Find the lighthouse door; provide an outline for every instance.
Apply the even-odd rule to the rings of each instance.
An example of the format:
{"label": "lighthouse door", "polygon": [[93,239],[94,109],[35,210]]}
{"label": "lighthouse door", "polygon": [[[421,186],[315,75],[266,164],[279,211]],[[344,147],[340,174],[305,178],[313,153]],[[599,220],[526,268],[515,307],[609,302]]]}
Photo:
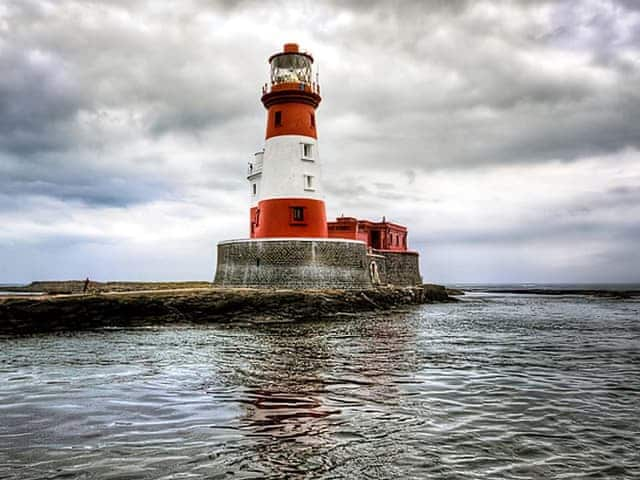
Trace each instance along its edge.
{"label": "lighthouse door", "polygon": [[381,243],[380,232],[378,231],[374,230],[370,232],[370,244],[371,248],[376,249],[381,249]]}

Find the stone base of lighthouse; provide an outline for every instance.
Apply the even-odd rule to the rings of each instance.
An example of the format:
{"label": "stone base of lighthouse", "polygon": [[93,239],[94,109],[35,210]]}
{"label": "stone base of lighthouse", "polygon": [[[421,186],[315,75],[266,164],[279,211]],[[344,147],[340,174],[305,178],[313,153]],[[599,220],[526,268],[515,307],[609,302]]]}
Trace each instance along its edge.
{"label": "stone base of lighthouse", "polygon": [[380,252],[369,253],[365,243],[360,241],[339,239],[302,239],[296,238],[276,239],[262,239],[224,240],[218,244],[216,273],[214,283],[219,286],[237,287],[315,289],[322,288],[357,289],[389,284],[400,285],[415,285],[421,283],[418,265],[418,254],[413,252],[398,253]]}

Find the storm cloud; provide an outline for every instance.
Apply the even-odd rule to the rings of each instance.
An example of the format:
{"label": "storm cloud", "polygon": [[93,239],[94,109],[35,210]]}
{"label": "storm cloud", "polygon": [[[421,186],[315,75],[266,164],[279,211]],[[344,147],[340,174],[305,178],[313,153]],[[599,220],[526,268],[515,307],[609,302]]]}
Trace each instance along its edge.
{"label": "storm cloud", "polygon": [[0,239],[0,283],[46,278],[169,279],[213,277],[216,241],[247,236],[248,188],[244,180],[246,164],[264,139],[264,110],[259,101],[261,85],[267,81],[267,57],[292,40],[315,55],[324,99],[317,116],[328,214],[390,219],[409,225],[410,245],[422,252],[423,274],[428,281],[586,281],[639,281],[640,151],[640,10],[634,1],[354,1],[280,2],[187,0],[163,2],[125,1],[9,0],[0,5]]}

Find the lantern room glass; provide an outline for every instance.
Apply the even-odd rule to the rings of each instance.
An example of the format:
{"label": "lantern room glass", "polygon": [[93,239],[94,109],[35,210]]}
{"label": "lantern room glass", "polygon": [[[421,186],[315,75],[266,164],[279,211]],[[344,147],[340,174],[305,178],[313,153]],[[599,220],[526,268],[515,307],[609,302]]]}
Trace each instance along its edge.
{"label": "lantern room glass", "polygon": [[275,57],[271,60],[271,83],[274,85],[284,83],[302,83],[311,85],[312,81],[312,60],[307,56],[299,54],[283,54]]}

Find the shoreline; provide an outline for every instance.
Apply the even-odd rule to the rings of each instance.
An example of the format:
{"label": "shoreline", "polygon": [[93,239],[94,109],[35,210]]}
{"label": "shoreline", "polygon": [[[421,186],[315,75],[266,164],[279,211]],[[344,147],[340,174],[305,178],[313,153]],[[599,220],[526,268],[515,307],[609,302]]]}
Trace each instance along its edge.
{"label": "shoreline", "polygon": [[159,326],[173,324],[224,324],[243,323],[254,324],[314,320],[351,317],[360,313],[390,311],[398,308],[423,304],[455,301],[441,285],[426,285],[411,287],[385,287],[362,290],[287,290],[202,287],[165,289],[149,288],[149,284],[137,283],[139,290],[116,291],[96,291],[86,294],[79,293],[51,294],[30,297],[18,296],[0,297],[0,335],[8,336],[121,327]]}

